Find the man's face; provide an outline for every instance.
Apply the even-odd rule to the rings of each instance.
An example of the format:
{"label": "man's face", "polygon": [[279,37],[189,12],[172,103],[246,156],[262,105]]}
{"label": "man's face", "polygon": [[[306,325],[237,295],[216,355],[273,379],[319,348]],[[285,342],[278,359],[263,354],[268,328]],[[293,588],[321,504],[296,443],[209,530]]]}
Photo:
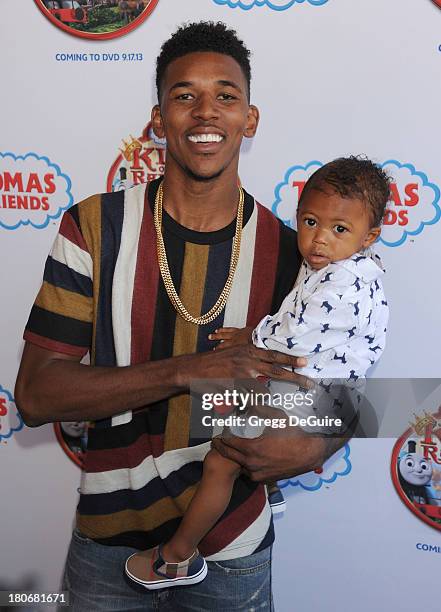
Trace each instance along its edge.
{"label": "man's face", "polygon": [[325,193],[312,189],[304,198],[297,212],[298,240],[299,249],[302,255],[312,268],[317,270],[321,269],[330,263],[348,258],[357,252],[371,245],[376,239],[380,233],[380,228],[371,228],[369,211],[364,203],[358,199],[344,198],[335,192]]}
{"label": "man's face", "polygon": [[259,115],[256,107],[249,105],[247,95],[247,82],[239,64],[229,56],[217,53],[205,52],[188,54],[175,60],[167,67],[162,84],[160,105],[155,107],[152,112],[152,123],[156,136],[167,139],[167,169],[174,165],[196,180],[209,180],[221,175],[227,170],[236,173],[242,137],[253,137],[257,127]]}

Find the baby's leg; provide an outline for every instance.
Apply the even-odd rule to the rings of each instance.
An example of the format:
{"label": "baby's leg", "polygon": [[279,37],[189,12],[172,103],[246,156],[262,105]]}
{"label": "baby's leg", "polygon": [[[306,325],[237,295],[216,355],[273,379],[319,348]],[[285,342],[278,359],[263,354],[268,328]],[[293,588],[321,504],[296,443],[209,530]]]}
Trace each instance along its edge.
{"label": "baby's leg", "polygon": [[172,562],[178,562],[188,559],[196,549],[202,539],[214,525],[226,509],[230,500],[234,483],[240,472],[241,467],[237,462],[224,458],[216,449],[211,449],[206,456],[203,465],[203,475],[196,492],[187,510],[179,527],[173,536],[162,548],[162,554],[165,561]]}

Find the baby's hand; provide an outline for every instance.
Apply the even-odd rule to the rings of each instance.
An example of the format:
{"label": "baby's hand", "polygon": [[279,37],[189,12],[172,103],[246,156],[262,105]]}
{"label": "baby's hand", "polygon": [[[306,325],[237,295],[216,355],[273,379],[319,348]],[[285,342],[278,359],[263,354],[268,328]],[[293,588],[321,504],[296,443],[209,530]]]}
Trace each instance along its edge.
{"label": "baby's hand", "polygon": [[239,328],[229,327],[226,327],[215,330],[215,332],[209,335],[208,338],[210,340],[220,342],[214,349],[215,350],[229,348],[236,345],[241,345],[251,343],[252,327]]}

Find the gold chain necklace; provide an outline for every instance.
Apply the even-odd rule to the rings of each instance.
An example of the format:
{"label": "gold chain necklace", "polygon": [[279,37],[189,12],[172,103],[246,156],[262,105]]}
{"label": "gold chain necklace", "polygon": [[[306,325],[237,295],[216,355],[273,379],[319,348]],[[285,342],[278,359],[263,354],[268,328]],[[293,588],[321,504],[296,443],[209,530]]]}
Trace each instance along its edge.
{"label": "gold chain necklace", "polygon": [[197,325],[204,325],[213,321],[221,312],[224,308],[228,299],[231,289],[234,275],[237,265],[239,257],[242,232],[244,199],[244,193],[242,187],[239,187],[239,200],[237,213],[235,233],[233,241],[229,272],[225,285],[216,302],[208,312],[198,317],[191,315],[184,306],[177,293],[170,272],[162,232],[163,187],[161,183],[158,189],[155,200],[154,217],[154,221],[157,238],[157,254],[159,266],[164,285],[170,300],[179,315],[185,320]]}

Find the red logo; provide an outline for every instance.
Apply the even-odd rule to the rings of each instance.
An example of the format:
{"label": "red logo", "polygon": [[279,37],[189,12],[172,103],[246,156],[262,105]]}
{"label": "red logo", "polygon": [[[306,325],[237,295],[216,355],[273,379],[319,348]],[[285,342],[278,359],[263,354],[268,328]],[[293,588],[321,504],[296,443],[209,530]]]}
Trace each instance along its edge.
{"label": "red logo", "polygon": [[55,25],[66,32],[81,38],[96,39],[113,39],[124,35],[136,28],[152,13],[159,0],[35,0],[36,4],[45,16]]}
{"label": "red logo", "polygon": [[394,485],[402,501],[420,520],[441,531],[441,406],[435,414],[426,413],[416,418],[415,423],[399,438],[394,447],[391,462],[391,472]]}
{"label": "red logo", "polygon": [[141,137],[137,138],[131,136],[127,139],[123,140],[119,155],[113,164],[109,172],[107,180],[107,192],[122,190],[155,179],[164,174],[166,149],[165,141],[158,139],[154,134],[150,122],[145,128]]}

